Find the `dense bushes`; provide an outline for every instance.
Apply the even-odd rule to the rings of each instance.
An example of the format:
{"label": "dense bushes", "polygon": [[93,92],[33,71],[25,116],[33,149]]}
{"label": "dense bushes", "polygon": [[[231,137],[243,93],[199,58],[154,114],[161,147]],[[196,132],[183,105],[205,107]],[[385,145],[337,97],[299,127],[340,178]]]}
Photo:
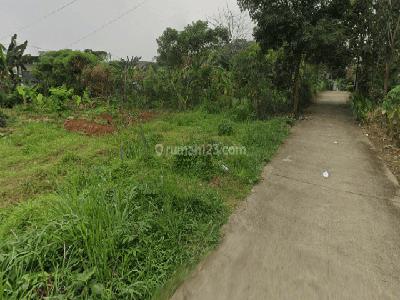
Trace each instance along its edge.
{"label": "dense bushes", "polygon": [[113,88],[112,71],[110,66],[104,63],[102,63],[92,66],[87,66],[83,71],[82,77],[84,86],[90,92],[92,96],[97,97],[103,97],[105,98],[111,95]]}
{"label": "dense bushes", "polygon": [[[136,76],[138,91],[142,91],[138,98],[148,106],[178,109],[187,109],[202,105],[208,112],[232,111],[241,119],[250,119],[254,117],[264,119],[274,114],[287,112],[290,108],[290,97],[288,89],[277,86],[273,79],[279,71],[277,67],[278,54],[272,51],[266,55],[262,54],[260,47],[255,43],[250,43],[243,49],[232,55],[229,65],[221,64],[219,51],[211,51],[192,58],[191,66],[180,68],[150,67],[142,77]],[[313,97],[308,94],[304,97]]]}
{"label": "dense bushes", "polygon": [[352,109],[354,114],[358,121],[362,121],[367,119],[368,113],[369,113],[373,110],[374,106],[372,101],[368,99],[357,93],[356,93],[352,95],[351,102]]}
{"label": "dense bushes", "polygon": [[251,99],[253,110],[258,118],[265,118],[269,114],[274,114],[288,111],[289,107],[289,95],[287,89],[282,89],[276,85],[274,80],[277,76],[278,71],[277,66],[278,57],[279,53],[271,51],[266,55],[262,53],[259,45],[253,42],[244,50],[238,53],[232,60],[232,70],[235,80],[235,86],[238,87],[236,94],[239,98]]}
{"label": "dense bushes", "polygon": [[200,60],[196,63],[189,67],[174,69],[161,67],[157,68],[149,68],[145,74],[142,82],[137,82],[140,88],[143,92],[142,97],[145,97],[145,102],[148,106],[183,110],[199,106],[208,102],[214,107],[229,106],[229,103],[224,103],[223,97],[233,97],[233,85],[231,73],[218,66],[208,64],[208,62]]}
{"label": "dense bushes", "polygon": [[34,75],[39,84],[40,90],[45,93],[51,87],[66,85],[78,92],[84,92],[85,87],[82,75],[86,67],[93,66],[99,62],[99,57],[91,53],[71,50],[61,50],[59,51],[53,51],[47,52],[39,56],[39,61],[35,64]]}
{"label": "dense bushes", "polygon": [[9,108],[11,108],[16,105],[23,103],[23,101],[19,94],[17,90],[11,91],[13,92],[7,93],[5,92],[0,90],[0,107]]}
{"label": "dense bushes", "polygon": [[88,104],[91,100],[86,92],[83,93],[83,96],[76,95],[73,89],[68,89],[65,85],[60,87],[53,87],[48,90],[46,96],[38,91],[38,87],[30,87],[21,85],[17,87],[16,94],[14,102],[24,104],[25,109],[29,109],[41,113],[60,113],[70,108],[77,108],[83,104]]}
{"label": "dense bushes", "polygon": [[388,93],[383,102],[377,103],[359,94],[354,94],[352,97],[352,108],[355,115],[359,121],[370,122],[377,122],[386,130],[388,135],[392,138],[398,143],[400,143],[400,86],[397,86],[392,90]]}
{"label": "dense bushes", "polygon": [[382,113],[386,127],[387,127],[388,134],[400,143],[400,85],[389,92],[384,101],[382,105]]}
{"label": "dense bushes", "polygon": [[[159,40],[159,55],[157,63],[140,64],[140,58],[136,57],[128,60],[105,62],[105,55],[96,55],[95,51],[81,51],[64,50],[47,52],[39,56],[38,60],[35,64],[33,73],[38,83],[35,87],[18,87],[15,93],[10,95],[0,94],[0,106],[10,106],[22,103],[32,105],[39,111],[61,111],[69,107],[64,99],[57,96],[54,89],[62,87],[68,91],[74,91],[66,98],[73,98],[78,105],[90,96],[99,100],[113,101],[119,105],[127,105],[145,108],[158,108],[172,110],[184,110],[200,107],[211,113],[230,111],[235,120],[266,119],[272,115],[290,112],[292,105],[291,83],[293,79],[291,60],[286,58],[283,50],[263,52],[257,43],[239,40],[229,41],[223,28],[210,28],[207,23],[199,21],[188,26],[181,32],[168,28]],[[306,105],[313,96],[316,70],[305,67],[303,77],[304,79],[300,90],[301,104]]]}
{"label": "dense bushes", "polygon": [[397,86],[388,93],[384,100],[383,107],[388,110],[390,110],[394,107],[396,106],[400,106],[400,85],[398,86]]}

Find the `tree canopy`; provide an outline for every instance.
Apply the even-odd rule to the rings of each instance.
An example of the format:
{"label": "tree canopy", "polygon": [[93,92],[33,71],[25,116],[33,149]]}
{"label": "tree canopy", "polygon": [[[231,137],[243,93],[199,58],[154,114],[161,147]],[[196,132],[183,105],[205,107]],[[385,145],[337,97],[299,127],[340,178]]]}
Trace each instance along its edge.
{"label": "tree canopy", "polygon": [[157,60],[161,65],[174,66],[180,66],[184,64],[187,59],[200,54],[205,51],[219,47],[229,42],[229,34],[227,29],[222,27],[210,28],[208,22],[204,21],[197,21],[185,27],[183,31],[179,31],[168,27],[157,41],[158,45],[158,55]]}
{"label": "tree canopy", "polygon": [[40,56],[38,62],[36,63],[34,72],[36,79],[40,81],[44,89],[53,86],[60,86],[64,84],[78,91],[82,91],[82,74],[86,67],[93,65],[101,61],[99,57],[93,53],[69,50],[50,51]]}
{"label": "tree canopy", "polygon": [[303,62],[308,60],[316,63],[329,62],[339,53],[340,57],[344,57],[346,40],[344,37],[346,31],[345,20],[345,14],[350,4],[349,0],[311,0],[307,1],[255,0],[238,0],[239,4],[241,8],[249,11],[250,15],[257,25],[254,32],[255,37],[265,52],[270,49],[278,49],[283,48],[287,54],[287,58],[292,59],[293,63],[292,77],[293,108],[295,114],[298,110],[299,104],[299,92],[301,69]]}

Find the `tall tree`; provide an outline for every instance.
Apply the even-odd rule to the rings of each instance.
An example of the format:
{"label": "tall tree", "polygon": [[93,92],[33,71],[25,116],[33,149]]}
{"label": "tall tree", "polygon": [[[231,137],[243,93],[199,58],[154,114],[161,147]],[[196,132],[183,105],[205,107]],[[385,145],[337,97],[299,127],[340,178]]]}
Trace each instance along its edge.
{"label": "tall tree", "polygon": [[383,53],[385,58],[384,79],[384,92],[385,96],[388,93],[390,85],[391,70],[394,56],[396,52],[400,49],[400,0],[381,0],[377,1],[377,5],[376,13],[378,20],[378,25],[381,33],[383,37]]}
{"label": "tall tree", "polygon": [[227,29],[220,27],[210,28],[208,22],[202,21],[197,21],[185,27],[183,31],[178,31],[168,27],[157,41],[158,45],[158,54],[157,61],[161,64],[171,66],[180,66],[184,64],[187,59],[202,53],[208,50],[217,48],[229,42],[229,35]]}
{"label": "tall tree", "polygon": [[356,68],[356,90],[359,92],[376,100],[382,99],[390,89],[392,81],[392,75],[396,60],[399,55],[400,45],[400,0],[353,0],[348,20],[348,23],[350,32],[349,45],[354,57]]}
{"label": "tall tree", "polygon": [[[349,0],[309,0],[305,1],[291,0],[238,0],[240,7],[244,10],[248,10],[250,15],[257,25],[254,32],[256,39],[260,44],[264,50],[284,48],[288,58],[292,59],[292,86],[293,112],[297,115],[299,108],[299,104],[301,80],[301,68],[304,61],[311,60],[318,62],[327,61],[329,56],[335,55],[333,50],[338,49],[338,45],[344,45],[346,43],[342,37],[345,26],[343,18],[343,14],[347,11],[350,4]],[[329,52],[323,51],[330,48]]]}

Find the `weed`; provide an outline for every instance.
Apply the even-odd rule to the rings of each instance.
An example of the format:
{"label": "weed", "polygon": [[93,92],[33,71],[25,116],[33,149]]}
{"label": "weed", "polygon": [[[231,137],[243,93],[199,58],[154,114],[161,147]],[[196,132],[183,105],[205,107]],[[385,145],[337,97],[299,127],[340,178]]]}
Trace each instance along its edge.
{"label": "weed", "polygon": [[228,136],[232,135],[233,133],[234,132],[232,123],[229,121],[226,120],[219,124],[218,129],[218,135],[223,136],[225,135]]}
{"label": "weed", "polygon": [[[19,115],[15,124],[16,133],[0,141],[0,149],[4,154],[0,159],[0,170],[6,170],[19,165],[19,171],[14,173],[0,171],[2,179],[22,183],[6,195],[24,188],[24,199],[33,198],[16,206],[7,206],[0,211],[0,294],[1,299],[32,299],[53,298],[76,299],[149,299],[171,281],[177,271],[194,264],[217,244],[220,238],[220,231],[235,200],[244,196],[258,179],[264,162],[270,159],[288,132],[286,119],[275,119],[265,122],[230,123],[236,129],[233,135],[216,136],[216,132],[224,115],[205,114],[202,110],[171,115],[143,124],[142,130],[137,126],[120,129],[114,136],[89,137],[64,131],[62,123],[34,122],[22,122],[26,115]],[[222,157],[211,151],[209,155],[196,155],[156,156],[153,146],[160,142],[172,145],[200,145],[204,144],[239,145],[248,148],[247,154]],[[216,177],[231,184],[210,185],[209,181]],[[228,167],[230,172],[221,172],[221,165]],[[5,191],[1,185],[0,194]]]}
{"label": "weed", "polygon": [[5,128],[7,126],[7,122],[8,116],[2,112],[0,110],[0,128]]}

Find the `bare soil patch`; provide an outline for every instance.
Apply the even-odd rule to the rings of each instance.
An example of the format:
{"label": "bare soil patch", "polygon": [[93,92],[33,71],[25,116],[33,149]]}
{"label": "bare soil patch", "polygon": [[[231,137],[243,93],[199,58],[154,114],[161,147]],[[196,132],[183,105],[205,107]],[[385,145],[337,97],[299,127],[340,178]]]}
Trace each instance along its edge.
{"label": "bare soil patch", "polygon": [[217,188],[222,187],[222,182],[220,177],[217,176],[215,177],[211,180],[209,184],[211,187],[215,187]]}
{"label": "bare soil patch", "polygon": [[65,129],[72,132],[77,132],[84,133],[90,136],[99,136],[113,133],[115,131],[115,127],[110,124],[105,125],[96,123],[96,122],[86,120],[82,119],[78,119],[76,120],[69,120],[65,121],[64,126]]}
{"label": "bare soil patch", "polygon": [[150,111],[144,111],[139,114],[138,120],[142,122],[147,122],[151,121],[157,117],[158,115],[157,113]]}

